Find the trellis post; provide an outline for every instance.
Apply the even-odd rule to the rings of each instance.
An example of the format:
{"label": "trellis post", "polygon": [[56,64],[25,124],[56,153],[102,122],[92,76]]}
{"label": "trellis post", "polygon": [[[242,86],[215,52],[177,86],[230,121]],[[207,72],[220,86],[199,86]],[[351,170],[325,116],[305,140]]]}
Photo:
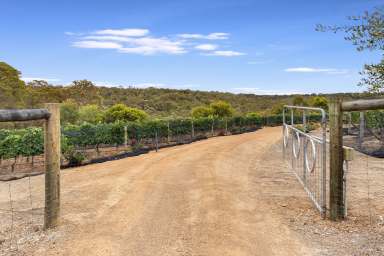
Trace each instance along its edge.
{"label": "trellis post", "polygon": [[360,119],[359,130],[359,134],[358,145],[359,149],[362,149],[362,145],[364,140],[365,130],[365,116],[363,111],[361,111],[360,114]]}
{"label": "trellis post", "polygon": [[167,141],[169,145],[170,142],[170,124],[168,120],[167,125]]}
{"label": "trellis post", "polygon": [[128,137],[127,126],[124,126],[124,146],[127,147],[128,143]]}
{"label": "trellis post", "polygon": [[45,139],[44,144],[45,166],[45,200],[44,223],[44,229],[54,228],[59,224],[60,204],[60,157],[61,153],[60,140],[60,111],[59,104],[55,103],[45,104],[45,108],[49,111],[50,115],[48,119],[45,122]]}
{"label": "trellis post", "polygon": [[194,132],[194,122],[192,118],[191,121],[191,137],[193,141],[195,135]]}
{"label": "trellis post", "polygon": [[337,98],[332,98],[329,103],[329,112],[330,146],[329,150],[330,158],[330,219],[335,221],[336,220],[343,219],[345,215],[344,212],[344,188],[343,190],[344,183],[343,181],[344,179],[343,161],[344,157],[343,153],[342,130],[343,121],[342,108],[342,103],[341,99]]}
{"label": "trellis post", "polygon": [[228,135],[228,118],[225,118],[225,135]]}

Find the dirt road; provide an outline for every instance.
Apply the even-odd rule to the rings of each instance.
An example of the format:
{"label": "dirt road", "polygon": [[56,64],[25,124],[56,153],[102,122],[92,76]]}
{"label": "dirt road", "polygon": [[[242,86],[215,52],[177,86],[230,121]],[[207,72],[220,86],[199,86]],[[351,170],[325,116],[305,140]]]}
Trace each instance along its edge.
{"label": "dirt road", "polygon": [[[186,145],[165,149],[136,157],[62,171],[62,225],[56,232],[61,234],[48,243],[37,244],[23,251],[28,255],[219,255],[310,255],[310,251],[299,237],[285,225],[280,214],[276,214],[270,200],[271,194],[289,193],[289,191],[266,191],[265,182],[284,183],[284,179],[271,181],[265,177],[268,172],[268,163],[264,161],[269,148],[280,139],[281,128],[265,128],[256,132],[233,136],[215,138]],[[37,188],[43,177],[36,177],[32,180],[34,189],[40,192],[42,188]],[[303,191],[297,183],[298,191]],[[270,156],[279,159],[280,155]]]}

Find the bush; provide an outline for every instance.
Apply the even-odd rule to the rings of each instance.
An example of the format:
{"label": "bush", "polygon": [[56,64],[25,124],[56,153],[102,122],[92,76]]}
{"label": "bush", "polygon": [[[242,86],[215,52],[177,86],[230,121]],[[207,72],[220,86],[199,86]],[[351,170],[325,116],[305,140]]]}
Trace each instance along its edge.
{"label": "bush", "polygon": [[142,121],[148,118],[148,114],[142,110],[135,108],[130,108],[123,104],[116,104],[108,109],[105,113],[105,114],[104,118],[107,123],[111,123],[119,121]]}
{"label": "bush", "polygon": [[64,158],[68,161],[68,165],[71,166],[77,166],[81,164],[85,159],[85,158],[84,154],[76,150],[74,146],[70,146],[62,153],[64,154]]}

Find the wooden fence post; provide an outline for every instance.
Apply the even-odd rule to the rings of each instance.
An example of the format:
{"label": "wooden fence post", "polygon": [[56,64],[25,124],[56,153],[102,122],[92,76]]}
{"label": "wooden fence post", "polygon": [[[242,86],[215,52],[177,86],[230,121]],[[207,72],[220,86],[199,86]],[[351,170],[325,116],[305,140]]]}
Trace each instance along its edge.
{"label": "wooden fence post", "polygon": [[342,115],[341,100],[338,98],[332,98],[329,103],[330,146],[329,150],[330,158],[330,219],[334,221],[339,220],[344,218],[344,209],[343,180],[344,176],[343,163],[344,156],[343,155],[342,128],[343,122]]}
{"label": "wooden fence post", "polygon": [[167,142],[169,145],[170,141],[170,124],[168,120],[167,125]]}
{"label": "wooden fence post", "polygon": [[50,112],[50,116],[45,123],[45,140],[44,144],[45,166],[45,200],[44,223],[44,229],[54,228],[59,224],[60,204],[60,157],[61,153],[60,140],[61,135],[60,124],[60,111],[59,104],[55,103],[51,103],[49,104],[45,104],[46,109]]}
{"label": "wooden fence post", "polygon": [[158,152],[158,146],[159,148],[158,143],[158,133],[156,128],[155,133],[155,144],[156,152]]}
{"label": "wooden fence post", "polygon": [[228,120],[226,117],[225,122],[225,135],[228,135]]}
{"label": "wooden fence post", "polygon": [[127,126],[124,126],[124,146],[127,147],[128,143],[128,137]]}
{"label": "wooden fence post", "polygon": [[194,134],[194,123],[192,118],[191,121],[191,136],[193,141],[195,135]]}
{"label": "wooden fence post", "polygon": [[212,118],[211,131],[211,135],[213,138],[214,134],[214,118]]}
{"label": "wooden fence post", "polygon": [[360,150],[362,149],[362,145],[364,140],[365,130],[365,117],[364,112],[361,111],[360,114],[360,120],[359,131],[358,146]]}

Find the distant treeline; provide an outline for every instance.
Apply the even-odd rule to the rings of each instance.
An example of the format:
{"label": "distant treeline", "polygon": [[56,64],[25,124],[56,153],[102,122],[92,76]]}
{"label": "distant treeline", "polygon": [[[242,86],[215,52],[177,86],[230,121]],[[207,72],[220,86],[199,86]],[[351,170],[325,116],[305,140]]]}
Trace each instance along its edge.
{"label": "distant treeline", "polygon": [[[81,106],[89,104],[96,104],[103,108],[107,108],[118,103],[122,103],[128,106],[143,110],[151,116],[156,117],[186,117],[190,116],[191,110],[195,107],[209,104],[215,101],[221,100],[230,103],[238,114],[244,114],[250,112],[272,112],[274,107],[276,113],[282,104],[292,104],[297,97],[299,96],[306,102],[311,102],[317,94],[306,95],[269,95],[237,94],[211,91],[211,92],[202,91],[167,89],[160,88],[106,87],[96,86],[89,81],[85,80],[74,81],[71,85],[65,86],[51,85],[44,81],[33,81],[25,84],[20,78],[20,72],[4,62],[0,62],[0,108],[37,108],[48,102],[56,102],[61,103],[69,100],[74,102]],[[367,98],[383,97],[383,94],[361,93],[344,93],[338,95],[346,99]],[[327,98],[336,94],[324,94],[320,96]]]}

